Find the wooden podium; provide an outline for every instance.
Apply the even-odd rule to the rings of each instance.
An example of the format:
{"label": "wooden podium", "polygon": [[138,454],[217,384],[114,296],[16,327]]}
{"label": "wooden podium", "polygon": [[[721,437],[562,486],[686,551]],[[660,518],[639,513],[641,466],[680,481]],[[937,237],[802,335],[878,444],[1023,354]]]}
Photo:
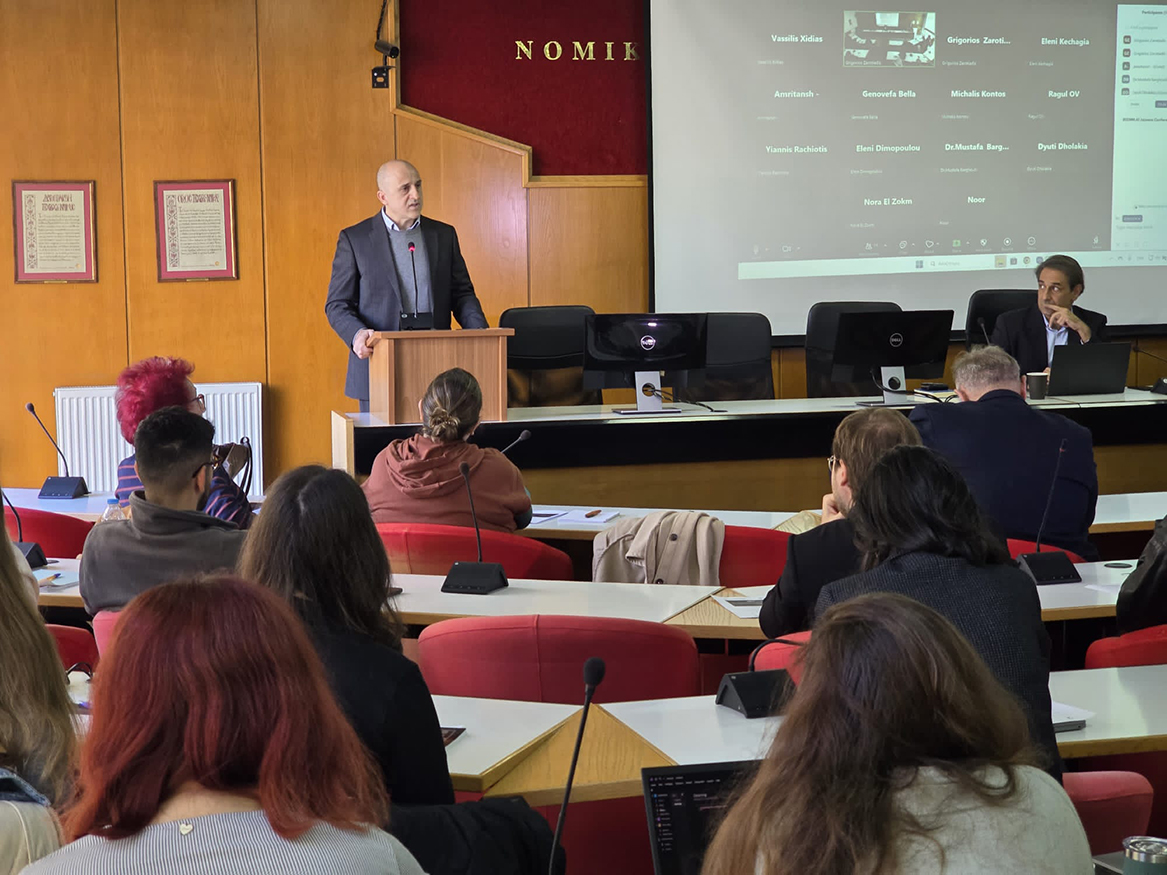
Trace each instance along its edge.
{"label": "wooden podium", "polygon": [[369,361],[369,412],[390,424],[419,423],[418,405],[430,383],[440,372],[459,366],[474,375],[481,387],[483,396],[482,421],[505,421],[507,405],[507,338],[515,333],[513,329],[482,329],[478,330],[433,330],[378,332],[373,336],[378,338]]}

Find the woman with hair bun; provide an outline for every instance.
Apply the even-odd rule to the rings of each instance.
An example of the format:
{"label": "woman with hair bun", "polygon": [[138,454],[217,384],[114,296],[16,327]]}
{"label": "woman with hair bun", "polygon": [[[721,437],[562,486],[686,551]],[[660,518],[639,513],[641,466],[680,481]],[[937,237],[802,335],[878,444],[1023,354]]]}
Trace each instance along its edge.
{"label": "woman with hair bun", "polygon": [[375,522],[421,523],[469,526],[474,524],[460,468],[464,462],[468,467],[479,525],[484,529],[512,532],[529,524],[532,516],[531,502],[518,469],[498,450],[481,448],[468,441],[481,420],[482,391],[475,377],[461,368],[452,368],[435,377],[419,405],[423,425],[420,433],[407,439],[393,441],[375,458],[370,476],[363,486]]}

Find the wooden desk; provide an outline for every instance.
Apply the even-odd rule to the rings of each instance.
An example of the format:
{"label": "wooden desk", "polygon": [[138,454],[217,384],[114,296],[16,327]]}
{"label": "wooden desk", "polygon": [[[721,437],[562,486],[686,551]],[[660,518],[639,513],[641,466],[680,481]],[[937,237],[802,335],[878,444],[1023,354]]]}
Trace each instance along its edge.
{"label": "wooden desk", "polygon": [[1061,672],[1051,673],[1050,690],[1054,700],[1095,712],[1097,716],[1087,721],[1086,727],[1080,730],[1057,734],[1059,749],[1066,758],[1123,753],[1136,753],[1167,750],[1167,698],[1162,694],[1167,687],[1167,666],[1156,665]]}
{"label": "wooden desk", "polygon": [[[1107,568],[1103,562],[1086,563],[1075,566],[1083,579],[1081,583],[1049,585],[1037,588],[1042,607],[1042,619],[1047,622],[1115,616],[1118,588],[1133,569],[1135,560],[1130,560],[1131,567],[1123,569]],[[710,597],[668,619],[667,624],[682,628],[695,638],[713,638],[761,640],[765,638],[756,619],[739,618]],[[752,598],[763,598],[774,586],[769,585],[723,590],[715,595],[739,595]],[[1091,586],[1107,586],[1107,591],[1099,591]]]}
{"label": "wooden desk", "polygon": [[81,519],[95,521],[100,519],[106,508],[108,499],[114,497],[114,493],[95,493],[75,499],[38,499],[39,488],[12,488],[6,487],[3,492],[17,509],[31,509],[68,515]]}
{"label": "wooden desk", "polygon": [[[619,512],[619,516],[604,523],[596,523],[588,521],[565,521],[562,516],[543,522],[535,522],[515,534],[546,541],[567,540],[591,541],[599,532],[623,519],[642,517],[664,508],[623,507],[605,506],[535,505],[533,509],[536,514],[543,512],[555,512],[588,511],[596,509]],[[729,525],[773,529],[797,513],[793,511],[758,511],[701,510]]]}
{"label": "wooden desk", "polygon": [[[78,585],[74,584],[66,587],[44,587],[40,589],[38,597],[38,605],[42,607],[55,607],[84,608]],[[58,559],[52,564],[43,569],[37,569],[34,573],[39,577],[54,573],[68,574],[75,577],[78,571],[80,562],[78,559]]]}

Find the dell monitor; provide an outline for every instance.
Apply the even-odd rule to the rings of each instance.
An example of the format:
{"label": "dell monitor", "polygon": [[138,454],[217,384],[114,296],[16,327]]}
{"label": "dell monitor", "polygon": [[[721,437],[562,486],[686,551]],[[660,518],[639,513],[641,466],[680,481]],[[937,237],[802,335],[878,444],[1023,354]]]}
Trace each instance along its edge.
{"label": "dell monitor", "polygon": [[[680,413],[681,407],[662,405],[661,383],[681,384],[692,372],[702,372],[706,363],[706,314],[594,314],[586,317],[585,326],[584,369],[585,386],[631,386],[636,390],[637,408],[615,409],[619,413],[635,414]],[[669,377],[662,381],[661,371],[669,372]]]}
{"label": "dell monitor", "polygon": [[920,310],[853,313],[840,313],[832,359],[833,371],[843,370],[845,374],[873,375],[878,367],[880,375],[879,385],[883,391],[883,402],[860,402],[866,406],[902,405],[907,399],[906,377],[929,379],[943,376],[954,312],[950,310]]}

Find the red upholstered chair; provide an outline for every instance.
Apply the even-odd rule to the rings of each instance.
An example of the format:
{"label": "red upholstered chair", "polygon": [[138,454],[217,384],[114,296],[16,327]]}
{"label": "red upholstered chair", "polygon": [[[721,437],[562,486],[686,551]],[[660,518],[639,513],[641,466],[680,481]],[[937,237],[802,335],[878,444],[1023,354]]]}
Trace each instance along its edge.
{"label": "red upholstered chair", "polygon": [[1154,792],[1150,783],[1143,775],[1127,771],[1092,771],[1088,772],[1065,772],[1064,787],[1075,807],[1085,830],[1093,856],[1122,850],[1122,840],[1128,836],[1146,834],[1151,815]]}
{"label": "red upholstered chair", "polygon": [[[1089,646],[1085,658],[1085,669],[1167,664],[1167,625],[1160,625],[1114,637],[1104,638],[1095,641]],[[1083,766],[1094,769],[1125,770],[1136,772],[1148,779],[1156,792],[1150,815],[1149,833],[1153,835],[1167,834],[1167,751],[1141,754],[1124,754],[1085,758],[1079,761]]]}
{"label": "red upholstered chair", "polygon": [[[1015,559],[1021,554],[1035,552],[1037,546],[1036,542],[1017,539],[1007,539],[1007,546],[1011,556]],[[1073,552],[1059,548],[1052,547],[1048,545],[1043,545],[1042,552],[1051,552],[1059,550],[1067,555],[1073,564],[1079,564],[1087,562],[1084,558]]]}
{"label": "red upholstered chair", "polygon": [[[386,547],[394,572],[445,575],[455,561],[474,561],[478,558],[475,529],[468,527],[428,524],[396,523],[378,523],[377,528]],[[501,563],[508,578],[526,579],[573,580],[571,559],[568,555],[535,539],[499,532],[482,530],[483,561]]]}
{"label": "red upholstered chair", "polygon": [[103,653],[107,650],[112,639],[115,628],[121,612],[108,610],[101,610],[91,619],[98,652]]}
{"label": "red upholstered chair", "polygon": [[[582,667],[587,657],[598,656],[605,660],[607,672],[595,695],[596,703],[695,695],[699,692],[697,650],[691,636],[662,624],[634,620],[553,616],[450,619],[426,628],[419,638],[419,662],[431,692],[437,694],[581,704],[583,697]],[[642,798],[573,803],[562,840],[573,872],[651,875],[653,870],[647,830],[646,811]],[[540,809],[553,827],[558,817],[559,806]]]}
{"label": "red upholstered chair", "polygon": [[[74,558],[80,554],[87,535],[94,525],[93,521],[83,520],[67,515],[32,509],[23,509],[19,511],[24,540],[38,542],[47,557]],[[18,525],[11,509],[4,507],[5,523],[10,536],[14,541],[18,539]]]}
{"label": "red upholstered chair", "polygon": [[78,664],[87,665],[91,671],[97,666],[99,654],[94,635],[86,629],[52,624],[45,624],[54,640],[62,663],[66,669]]}
{"label": "red upholstered chair", "polygon": [[724,542],[719,568],[719,580],[722,586],[727,587],[766,585],[777,583],[785,564],[789,533],[768,529],[726,525],[724,535]]}
{"label": "red upholstered chair", "polygon": [[[780,642],[774,642],[764,646],[759,650],[754,658],[754,670],[767,670],[784,669],[788,671],[792,680],[796,684],[800,681],[802,669],[800,655],[803,647],[798,644],[788,644]],[[780,636],[787,641],[806,643],[811,637],[811,631],[805,631]]]}

